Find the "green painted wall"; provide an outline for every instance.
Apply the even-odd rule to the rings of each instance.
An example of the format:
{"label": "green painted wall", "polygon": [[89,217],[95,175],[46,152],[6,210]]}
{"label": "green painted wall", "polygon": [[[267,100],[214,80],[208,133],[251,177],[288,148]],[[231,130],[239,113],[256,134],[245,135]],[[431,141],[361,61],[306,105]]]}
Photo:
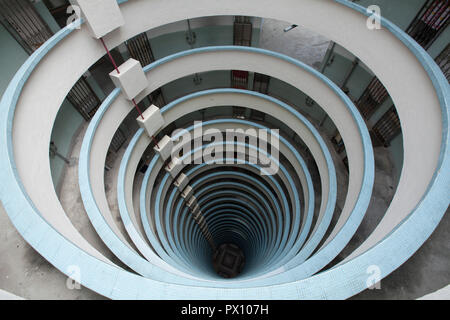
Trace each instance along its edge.
{"label": "green painted wall", "polygon": [[[150,42],[155,59],[159,59],[174,53],[191,49],[191,47],[186,40],[186,31],[180,31],[166,34],[150,39]],[[195,48],[208,46],[229,45],[233,45],[233,26],[213,26],[206,28],[191,29],[196,35],[196,41],[193,46]]]}
{"label": "green painted wall", "polygon": [[[66,99],[57,114],[52,132],[51,139],[55,144],[59,153],[69,158],[72,145],[73,136],[74,136],[84,121],[83,117],[75,109]],[[59,157],[55,156],[54,158],[50,158],[50,164],[52,177],[55,188],[58,192],[58,186],[66,163]]]}
{"label": "green painted wall", "polygon": [[213,71],[199,74],[199,77],[202,79],[200,84],[196,85],[193,80],[194,80],[194,75],[178,79],[168,84],[163,87],[163,91],[166,102],[172,101],[193,92],[216,88],[223,88],[230,87],[231,83],[231,76],[229,71]]}
{"label": "green painted wall", "polygon": [[[316,104],[312,106],[307,106],[306,101],[307,95],[302,92],[296,88],[282,81],[277,79],[271,78],[268,93],[270,95],[275,97],[290,105],[307,117],[316,124],[320,123],[324,116],[324,112],[321,107]],[[332,135],[336,129],[336,128],[331,121],[326,121],[322,128],[328,135]]]}
{"label": "green painted wall", "polygon": [[393,163],[393,169],[394,179],[395,183],[398,183],[401,173],[403,165],[404,150],[403,149],[403,138],[402,134],[399,134],[398,136],[394,138],[391,142],[391,144],[388,148],[389,152],[390,150],[391,159]]}
{"label": "green painted wall", "polygon": [[59,32],[60,28],[59,26],[49,11],[44,3],[40,1],[41,2],[34,2],[33,4],[36,10],[49,27],[53,33]]}
{"label": "green painted wall", "polygon": [[354,2],[361,5],[365,7],[372,5],[378,5],[381,9],[381,16],[393,22],[398,26],[404,30],[408,27],[417,14],[424,4],[425,4],[426,0],[357,0],[352,2]]}
{"label": "green painted wall", "polygon": [[358,65],[353,72],[351,76],[348,80],[346,86],[349,90],[349,95],[354,99],[359,98],[363,93],[373,78],[372,74],[367,72],[367,70],[360,65]]}
{"label": "green painted wall", "polygon": [[450,29],[448,26],[441,34],[433,43],[429,49],[428,48],[429,55],[435,59],[446,47],[450,42]]}
{"label": "green painted wall", "polygon": [[2,70],[0,78],[0,96],[2,96],[8,85],[10,81],[13,77],[17,71],[26,60],[28,58],[28,54],[26,52],[0,23],[0,58],[0,70]]}
{"label": "green painted wall", "polygon": [[393,104],[393,102],[391,98],[389,96],[378,108],[370,118],[368,121],[368,122],[370,126],[374,126],[377,122],[384,114]]}
{"label": "green painted wall", "polygon": [[351,67],[353,63],[349,59],[338,54],[333,52],[328,63],[323,72],[323,74],[335,83],[341,85],[344,80],[346,75],[348,71]]}

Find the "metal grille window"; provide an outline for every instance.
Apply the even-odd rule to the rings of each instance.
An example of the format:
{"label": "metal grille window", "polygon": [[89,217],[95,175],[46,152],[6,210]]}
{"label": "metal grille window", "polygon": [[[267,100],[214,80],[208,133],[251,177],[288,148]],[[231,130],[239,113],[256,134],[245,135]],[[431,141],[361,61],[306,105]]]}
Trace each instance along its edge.
{"label": "metal grille window", "polygon": [[365,119],[369,119],[377,109],[388,97],[388,93],[386,89],[378,79],[375,76],[357,102],[358,108],[361,114]]}
{"label": "metal grille window", "polygon": [[347,170],[348,172],[349,170],[349,166],[348,159],[347,155],[343,160],[344,165]]}
{"label": "metal grille window", "polygon": [[267,94],[270,80],[270,76],[258,73],[255,73],[254,76],[253,91],[259,92],[265,94]]}
{"label": "metal grille window", "polygon": [[401,128],[400,121],[398,115],[394,106],[392,106],[382,117],[375,125],[372,130],[375,135],[385,146],[389,146],[390,142],[401,132]]}
{"label": "metal grille window", "polygon": [[234,118],[245,119],[245,114],[246,108],[242,107],[238,107],[234,106],[233,109],[233,116]]}
{"label": "metal grille window", "polygon": [[67,25],[68,15],[67,10],[70,5],[71,5],[69,1],[67,0],[60,0],[56,1],[48,0],[42,0],[53,17],[61,28],[65,27]]}
{"label": "metal grille window", "polygon": [[[32,4],[28,1],[24,0],[0,0],[0,13],[1,21],[4,26],[23,47],[30,54],[36,50],[54,34],[43,20],[36,11]],[[67,98],[86,120],[90,120],[100,105],[100,100],[90,86],[86,80],[82,77],[76,83],[68,94]]]}
{"label": "metal grille window", "polygon": [[119,128],[116,132],[111,142],[110,149],[111,149],[115,152],[118,152],[119,150],[125,142],[126,140],[126,136],[123,131]]}
{"label": "metal grille window", "polygon": [[235,17],[234,26],[234,45],[239,46],[251,46],[252,34],[253,27],[249,17],[240,16],[236,16],[238,17]]}
{"label": "metal grille window", "polygon": [[310,107],[314,106],[315,104],[315,102],[311,97],[307,96],[305,98],[305,104]]}
{"label": "metal grille window", "polygon": [[156,60],[155,59],[146,33],[145,32],[133,38],[126,41],[125,43],[127,47],[131,57],[136,60],[140,61],[141,65],[145,66]]}
{"label": "metal grille window", "polygon": [[332,139],[333,144],[334,143],[337,153],[340,153],[344,151],[345,149],[344,141],[343,140],[340,134],[341,133],[337,133]]}
{"label": "metal grille window", "polygon": [[247,89],[248,87],[248,83],[249,71],[233,70],[231,72],[231,84],[232,88],[243,89]]}
{"label": "metal grille window", "polygon": [[67,98],[75,108],[83,117],[88,122],[94,115],[101,103],[101,102],[90,86],[86,80],[82,76],[76,83],[70,91],[67,96]]}
{"label": "metal grille window", "polygon": [[448,81],[450,82],[450,43],[441,53],[436,59],[436,62],[441,69]]}
{"label": "metal grille window", "polygon": [[161,89],[157,89],[149,95],[150,103],[158,107],[159,108],[161,108],[166,105],[166,103]]}
{"label": "metal grille window", "polygon": [[450,11],[449,0],[428,0],[406,31],[414,39],[422,46],[427,50],[433,42],[447,26],[449,22]]}
{"label": "metal grille window", "polygon": [[49,39],[53,34],[49,27],[41,18],[31,3],[25,0],[0,0],[0,14],[1,22],[5,27],[16,39],[23,47],[30,54],[40,47],[43,43]]}
{"label": "metal grille window", "polygon": [[115,153],[114,153],[109,150],[108,150],[105,162],[105,168],[107,171],[114,167],[114,163],[116,159],[116,157]]}
{"label": "metal grille window", "polygon": [[[266,94],[268,93],[268,89],[270,80],[270,76],[258,73],[254,73],[253,91],[254,91]],[[251,110],[250,117],[252,120],[261,121],[265,121],[265,113],[252,109]]]}
{"label": "metal grille window", "polygon": [[251,109],[250,115],[250,119],[257,121],[265,121],[265,113],[262,112],[254,109]]}

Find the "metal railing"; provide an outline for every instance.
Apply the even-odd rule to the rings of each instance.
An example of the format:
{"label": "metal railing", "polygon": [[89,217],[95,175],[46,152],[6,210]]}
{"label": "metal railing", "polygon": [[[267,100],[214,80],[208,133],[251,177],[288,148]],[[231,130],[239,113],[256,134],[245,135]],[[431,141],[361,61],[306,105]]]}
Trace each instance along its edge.
{"label": "metal railing", "polygon": [[428,49],[441,32],[448,26],[450,13],[449,0],[428,0],[416,17],[407,29],[406,32],[424,48]]}
{"label": "metal railing", "polygon": [[254,91],[266,94],[268,93],[268,89],[270,81],[270,76],[258,73],[255,73],[254,75],[253,90]]}
{"label": "metal railing", "polygon": [[127,138],[126,137],[125,133],[119,128],[116,132],[113,137],[110,145],[110,149],[114,151],[114,152],[118,152],[125,142]]}
{"label": "metal railing", "polygon": [[391,141],[401,132],[400,120],[398,116],[397,112],[394,106],[391,107],[380,119],[374,126],[372,129],[372,131],[375,135],[385,146],[389,146]]}
{"label": "metal railing", "polygon": [[450,43],[440,54],[436,59],[436,62],[441,69],[447,80],[450,82]]}
{"label": "metal railing", "polygon": [[233,43],[237,46],[251,46],[252,40],[252,35],[253,27],[251,22],[250,17],[242,16],[237,16],[235,17],[234,26],[234,33],[233,31],[234,36]]}
{"label": "metal railing", "polygon": [[99,107],[101,102],[97,95],[96,95],[91,87],[85,78],[81,77],[75,84],[69,92],[67,98],[70,102],[75,108],[83,117],[87,122],[92,118]]}
{"label": "metal railing", "polygon": [[159,88],[151,93],[148,97],[149,97],[150,103],[158,107],[159,108],[161,108],[166,105],[166,102],[162,91],[161,88]]}
{"label": "metal railing", "polygon": [[235,70],[231,70],[231,86],[232,88],[243,89],[248,89],[249,73],[248,71]]}
{"label": "metal railing", "polygon": [[356,104],[362,116],[367,120],[371,117],[378,108],[388,97],[388,93],[386,89],[378,79],[374,77],[368,86],[359,99]]}
{"label": "metal railing", "polygon": [[1,22],[5,27],[22,46],[30,54],[36,50],[53,35],[53,33],[48,26],[39,15],[34,7],[29,1],[23,0],[0,0],[0,14]]}
{"label": "metal railing", "polygon": [[146,33],[144,32],[126,41],[125,43],[129,52],[131,57],[136,60],[140,61],[141,65],[145,66],[155,61],[155,60],[148,38]]}

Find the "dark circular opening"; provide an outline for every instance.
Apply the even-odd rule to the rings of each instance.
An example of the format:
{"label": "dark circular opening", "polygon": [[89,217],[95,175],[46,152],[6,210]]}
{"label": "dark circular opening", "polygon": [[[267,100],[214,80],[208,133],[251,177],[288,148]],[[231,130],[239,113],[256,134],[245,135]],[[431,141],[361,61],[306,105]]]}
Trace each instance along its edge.
{"label": "dark circular opening", "polygon": [[218,275],[224,278],[228,279],[237,277],[241,273],[245,263],[245,257],[243,251],[236,245],[232,243],[226,243],[219,246],[213,255],[213,265],[214,269]]}

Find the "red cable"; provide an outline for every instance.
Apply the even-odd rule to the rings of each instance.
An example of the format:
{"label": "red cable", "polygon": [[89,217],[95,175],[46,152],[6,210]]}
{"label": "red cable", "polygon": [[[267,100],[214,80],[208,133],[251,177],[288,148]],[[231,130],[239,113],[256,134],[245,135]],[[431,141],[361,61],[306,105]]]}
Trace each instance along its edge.
{"label": "red cable", "polygon": [[103,45],[103,46],[105,49],[109,57],[109,58],[118,74],[120,74],[120,72],[116,64],[114,59],[113,58],[104,41],[103,38],[100,38],[100,40]]}
{"label": "red cable", "polygon": [[[105,43],[103,39],[104,38],[100,38],[100,40],[104,47],[109,57],[109,58],[118,74],[120,74],[120,72],[115,61],[112,56]],[[141,111],[140,110],[137,104],[133,98],[132,101],[135,107],[138,111],[142,119],[144,120],[144,118]]]}
{"label": "red cable", "polygon": [[141,111],[140,110],[136,102],[135,103],[135,99],[132,99],[132,101],[135,107],[139,113],[140,117],[141,115],[142,120],[144,120],[144,118]]}
{"label": "red cable", "polygon": [[151,136],[151,137],[153,141],[157,147],[159,149],[160,149],[158,144],[154,136]]}
{"label": "red cable", "polygon": [[[120,74],[120,72],[115,62],[102,37],[100,40],[102,43],[109,57],[109,58],[118,74]],[[134,99],[132,99],[132,101],[139,114],[143,120],[145,120],[144,119],[143,115]],[[155,144],[159,150],[159,146],[154,137],[153,135],[152,138],[155,143]],[[170,167],[169,168],[170,170]]]}

